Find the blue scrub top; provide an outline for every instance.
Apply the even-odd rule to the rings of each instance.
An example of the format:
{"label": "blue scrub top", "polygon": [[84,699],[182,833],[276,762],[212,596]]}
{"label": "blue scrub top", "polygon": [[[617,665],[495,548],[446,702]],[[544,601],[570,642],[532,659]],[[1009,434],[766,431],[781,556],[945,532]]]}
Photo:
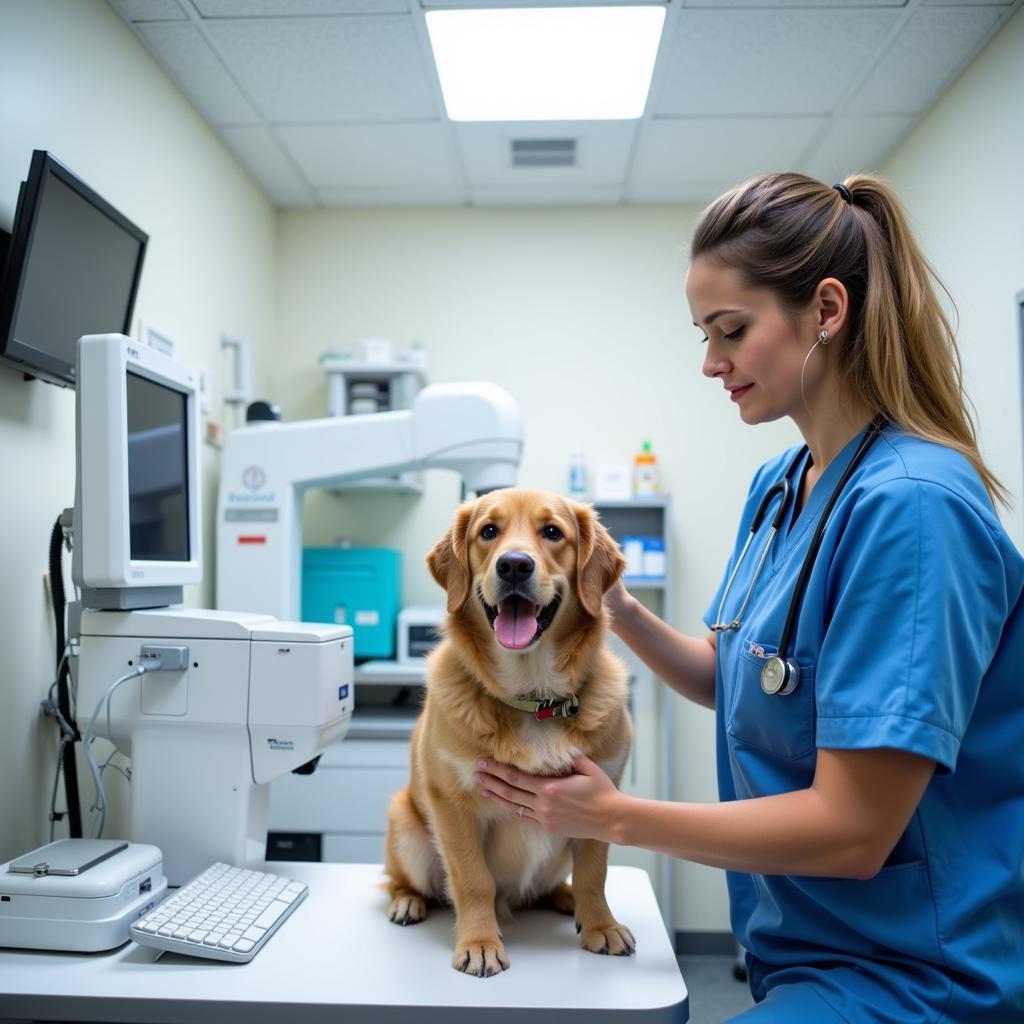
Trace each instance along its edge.
{"label": "blue scrub top", "polygon": [[[798,688],[789,696],[766,695],[759,685],[763,658],[776,652],[797,575],[823,508],[864,435],[859,435],[827,466],[795,521],[792,512],[777,535],[739,630],[718,634],[716,697],[718,783],[722,801],[758,797],[806,788],[813,782],[817,749],[897,748],[935,759],[938,767],[907,829],[878,875],[868,880],[727,873],[733,930],[748,952],[751,990],[758,1001],[787,983],[810,988],[847,1022],[1024,1022],[1024,560],[996,518],[980,478],[966,459],[954,451],[887,426],[853,474],[830,516],[800,612],[793,651],[802,669]],[[704,621],[710,626],[763,494],[786,473],[796,448],[765,464],[755,476],[742,517],[737,545]],[[773,517],[767,515],[730,590],[722,618],[734,618],[750,583]]]}

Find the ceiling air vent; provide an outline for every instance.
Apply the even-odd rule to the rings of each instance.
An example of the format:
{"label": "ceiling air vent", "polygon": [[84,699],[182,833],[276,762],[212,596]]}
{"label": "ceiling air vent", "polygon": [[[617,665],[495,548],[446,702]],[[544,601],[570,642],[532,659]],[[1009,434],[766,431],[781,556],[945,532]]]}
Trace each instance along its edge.
{"label": "ceiling air vent", "polygon": [[571,167],[576,165],[576,139],[553,139],[511,139],[511,161],[513,167]]}

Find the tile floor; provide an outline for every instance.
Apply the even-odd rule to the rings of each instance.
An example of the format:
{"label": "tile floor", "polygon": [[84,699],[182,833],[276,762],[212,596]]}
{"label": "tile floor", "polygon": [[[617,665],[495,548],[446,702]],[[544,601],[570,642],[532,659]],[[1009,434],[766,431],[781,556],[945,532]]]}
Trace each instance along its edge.
{"label": "tile floor", "polygon": [[737,981],[733,974],[735,959],[731,957],[685,955],[678,958],[689,996],[690,1024],[720,1024],[753,1005],[746,982]]}

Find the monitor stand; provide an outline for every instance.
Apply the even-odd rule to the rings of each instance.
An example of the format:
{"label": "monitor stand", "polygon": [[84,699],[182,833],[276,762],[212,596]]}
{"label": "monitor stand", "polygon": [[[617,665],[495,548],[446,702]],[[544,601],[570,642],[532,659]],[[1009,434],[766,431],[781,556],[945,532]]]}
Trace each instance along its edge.
{"label": "monitor stand", "polygon": [[183,590],[181,586],[126,588],[93,588],[82,586],[81,591],[81,607],[99,610],[132,610],[157,608],[181,604],[183,600]]}

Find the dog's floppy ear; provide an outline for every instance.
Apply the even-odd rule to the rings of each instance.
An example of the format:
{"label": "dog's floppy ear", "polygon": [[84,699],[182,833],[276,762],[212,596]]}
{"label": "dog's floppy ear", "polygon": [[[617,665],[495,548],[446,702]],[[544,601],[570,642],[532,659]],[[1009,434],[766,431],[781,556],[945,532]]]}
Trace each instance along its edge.
{"label": "dog's floppy ear", "polygon": [[471,582],[468,553],[467,533],[472,513],[471,503],[458,508],[453,524],[427,555],[426,564],[435,581],[447,591],[447,611],[452,613],[458,610],[465,602],[469,596]]}
{"label": "dog's floppy ear", "polygon": [[595,618],[600,615],[604,595],[624,572],[626,563],[617,545],[590,506],[577,503],[571,503],[578,527],[577,587],[580,603],[587,614]]}

